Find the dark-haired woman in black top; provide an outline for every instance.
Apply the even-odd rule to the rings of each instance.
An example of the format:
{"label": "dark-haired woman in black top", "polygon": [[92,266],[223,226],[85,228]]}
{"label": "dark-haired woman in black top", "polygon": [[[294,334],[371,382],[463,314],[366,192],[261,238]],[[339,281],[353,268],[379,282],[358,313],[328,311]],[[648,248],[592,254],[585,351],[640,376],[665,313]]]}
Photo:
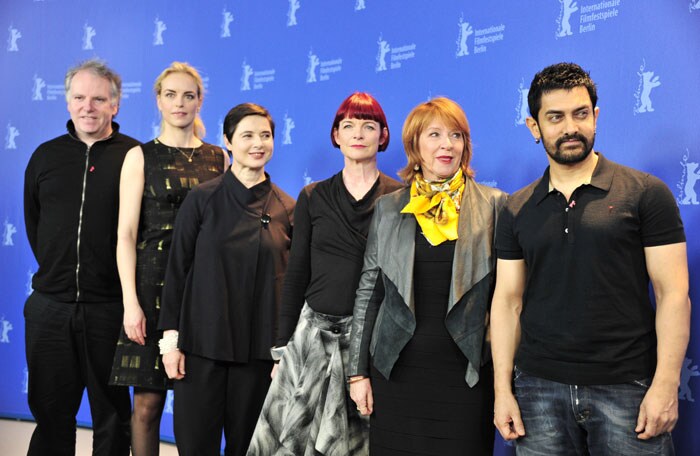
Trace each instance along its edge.
{"label": "dark-haired woman in black top", "polygon": [[285,279],[276,348],[272,349],[281,359],[255,431],[248,454],[257,456],[277,454],[312,455],[366,455],[368,450],[368,420],[360,416],[349,398],[344,368],[347,361],[348,345],[355,292],[361,270],[367,234],[376,199],[401,187],[400,183],[379,172],[377,165],[377,151],[386,149],[390,137],[385,116],[378,102],[367,93],[355,93],[344,101],[337,112],[331,131],[332,143],[343,152],[345,165],[342,171],[329,179],[306,186],[300,193],[295,212],[295,228],[289,267]]}
{"label": "dark-haired woman in black top", "polygon": [[226,435],[226,455],[240,455],[245,453],[270,382],[269,374],[273,364],[268,349],[274,341],[274,329],[280,292],[291,240],[294,201],[271,181],[263,169],[273,153],[274,124],[266,109],[247,102],[230,109],[224,123],[225,144],[233,156],[232,166],[223,175],[193,189],[183,203],[177,218],[165,281],[159,327],[164,333],[160,346],[166,371],[169,377],[175,379],[174,422],[175,439],[181,455],[219,455],[222,429]]}

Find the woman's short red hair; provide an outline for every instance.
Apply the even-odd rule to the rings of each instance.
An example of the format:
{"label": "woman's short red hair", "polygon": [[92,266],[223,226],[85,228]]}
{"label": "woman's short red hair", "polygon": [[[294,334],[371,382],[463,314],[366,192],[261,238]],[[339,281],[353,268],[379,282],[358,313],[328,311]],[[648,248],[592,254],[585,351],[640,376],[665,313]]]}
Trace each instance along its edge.
{"label": "woman's short red hair", "polygon": [[381,106],[377,100],[369,94],[364,92],[355,92],[343,101],[337,111],[332,127],[330,136],[333,146],[339,149],[339,146],[335,140],[334,133],[338,128],[341,121],[347,118],[353,119],[372,120],[378,122],[385,141],[379,145],[378,150],[383,151],[387,148],[390,136],[385,114]]}

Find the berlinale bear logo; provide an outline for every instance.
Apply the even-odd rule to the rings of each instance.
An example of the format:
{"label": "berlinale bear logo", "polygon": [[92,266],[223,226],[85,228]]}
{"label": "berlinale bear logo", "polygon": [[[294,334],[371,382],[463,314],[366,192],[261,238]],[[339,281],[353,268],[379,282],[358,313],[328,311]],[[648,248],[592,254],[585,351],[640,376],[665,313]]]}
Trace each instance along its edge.
{"label": "berlinale bear logo", "polygon": [[95,28],[85,23],[83,28],[84,30],[82,48],[84,50],[94,50],[92,39],[96,34]]}
{"label": "berlinale bear logo", "polygon": [[163,32],[167,29],[167,25],[163,21],[156,17],[155,21],[154,19],[155,29],[153,35],[154,36],[153,45],[156,46],[160,46],[164,45],[163,36]]}
{"label": "berlinale bear logo", "polygon": [[677,201],[679,205],[696,205],[700,204],[695,187],[698,180],[700,180],[700,171],[698,161],[690,161],[690,151],[687,149],[680,164],[683,167],[680,181],[676,185],[679,191]]}
{"label": "berlinale bear logo", "polygon": [[13,330],[13,325],[9,321],[5,319],[4,314],[0,319],[0,343],[10,343],[9,336],[9,331]]}
{"label": "berlinale bear logo", "polygon": [[222,12],[222,20],[220,36],[222,38],[226,38],[231,37],[230,26],[234,19],[233,14],[224,8]]}

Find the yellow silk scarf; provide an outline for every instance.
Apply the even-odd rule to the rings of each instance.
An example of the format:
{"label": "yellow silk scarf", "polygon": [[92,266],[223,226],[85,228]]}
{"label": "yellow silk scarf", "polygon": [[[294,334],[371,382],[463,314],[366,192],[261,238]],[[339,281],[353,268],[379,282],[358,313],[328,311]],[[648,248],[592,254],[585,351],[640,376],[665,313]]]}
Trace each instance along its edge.
{"label": "yellow silk scarf", "polygon": [[410,189],[411,200],[400,212],[405,213],[410,213],[414,214],[423,234],[432,246],[436,246],[447,240],[454,240],[458,238],[458,221],[461,199],[465,186],[462,170],[460,168],[455,175],[448,179],[441,181],[430,182],[425,180],[420,173],[416,174]]}

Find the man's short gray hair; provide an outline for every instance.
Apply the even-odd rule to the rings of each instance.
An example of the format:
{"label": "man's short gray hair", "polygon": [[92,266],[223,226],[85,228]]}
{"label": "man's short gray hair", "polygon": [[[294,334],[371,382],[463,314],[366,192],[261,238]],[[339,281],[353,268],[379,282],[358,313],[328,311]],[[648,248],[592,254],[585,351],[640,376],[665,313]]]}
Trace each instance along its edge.
{"label": "man's short gray hair", "polygon": [[69,69],[65,77],[65,87],[66,101],[69,101],[69,97],[70,87],[74,76],[81,71],[88,71],[99,77],[105,78],[109,81],[111,88],[111,100],[113,105],[119,106],[121,95],[121,87],[122,83],[121,78],[116,72],[107,66],[105,62],[99,59],[89,59]]}

